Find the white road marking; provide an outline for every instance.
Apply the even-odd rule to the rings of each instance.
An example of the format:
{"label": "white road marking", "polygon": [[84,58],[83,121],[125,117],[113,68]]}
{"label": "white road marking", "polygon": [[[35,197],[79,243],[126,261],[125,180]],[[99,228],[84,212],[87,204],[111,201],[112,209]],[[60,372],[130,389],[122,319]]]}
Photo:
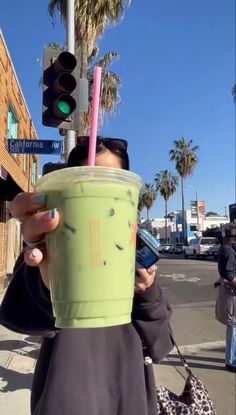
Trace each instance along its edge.
{"label": "white road marking", "polygon": [[201,278],[196,276],[188,276],[185,274],[174,273],[172,274],[160,274],[160,277],[167,278],[171,278],[174,280],[172,281],[181,282],[191,282],[196,283],[196,282],[201,280]]}

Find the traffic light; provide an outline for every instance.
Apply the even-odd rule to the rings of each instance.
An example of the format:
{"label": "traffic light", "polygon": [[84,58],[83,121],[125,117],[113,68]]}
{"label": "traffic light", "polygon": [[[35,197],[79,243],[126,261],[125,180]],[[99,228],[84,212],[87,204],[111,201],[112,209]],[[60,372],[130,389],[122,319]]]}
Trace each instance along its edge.
{"label": "traffic light", "polygon": [[42,121],[43,125],[56,128],[77,131],[79,128],[79,69],[76,57],[71,53],[67,51],[60,51],[52,47],[47,47],[44,51],[43,91],[43,100]]}

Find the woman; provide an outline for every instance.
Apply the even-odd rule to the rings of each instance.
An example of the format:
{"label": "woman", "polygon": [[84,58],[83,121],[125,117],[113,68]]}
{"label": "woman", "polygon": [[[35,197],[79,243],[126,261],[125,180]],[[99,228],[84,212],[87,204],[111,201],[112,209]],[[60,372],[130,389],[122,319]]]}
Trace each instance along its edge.
{"label": "woman", "polygon": [[[23,193],[16,196],[12,203],[12,215],[22,221],[23,236],[27,246],[16,262],[13,278],[6,292],[0,311],[0,323],[12,330],[29,334],[39,334],[43,336],[41,348],[35,369],[31,397],[31,415],[156,415],[155,385],[152,367],[144,367],[144,356],[150,356],[155,363],[159,362],[169,353],[173,346],[171,341],[169,324],[171,311],[167,301],[157,282],[155,266],[148,270],[137,268],[139,276],[136,283],[132,315],[132,323],[114,327],[87,329],[55,329],[48,282],[46,250],[44,239],[45,234],[53,231],[58,226],[59,216],[57,211],[43,211],[44,195]],[[129,169],[129,160],[127,152],[127,142],[123,140],[98,137],[96,153],[96,166]],[[70,154],[67,167],[86,165],[88,156],[88,138],[84,136]]]}
{"label": "woman", "polygon": [[215,283],[215,287],[218,287],[218,291],[215,311],[217,320],[226,325],[226,338],[225,361],[225,367],[227,371],[236,373],[236,223],[229,223],[224,227],[223,234],[223,244],[218,253],[218,271],[220,275],[220,279]]}

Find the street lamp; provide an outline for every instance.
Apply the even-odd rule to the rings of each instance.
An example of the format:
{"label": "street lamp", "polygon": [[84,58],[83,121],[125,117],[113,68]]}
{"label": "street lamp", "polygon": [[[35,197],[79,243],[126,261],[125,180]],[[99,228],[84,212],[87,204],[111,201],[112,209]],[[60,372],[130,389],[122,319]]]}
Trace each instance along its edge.
{"label": "street lamp", "polygon": [[193,186],[187,185],[184,187],[195,189],[196,195],[197,212],[197,223],[198,231],[200,231],[200,224],[199,211],[199,207],[198,192],[198,188]]}

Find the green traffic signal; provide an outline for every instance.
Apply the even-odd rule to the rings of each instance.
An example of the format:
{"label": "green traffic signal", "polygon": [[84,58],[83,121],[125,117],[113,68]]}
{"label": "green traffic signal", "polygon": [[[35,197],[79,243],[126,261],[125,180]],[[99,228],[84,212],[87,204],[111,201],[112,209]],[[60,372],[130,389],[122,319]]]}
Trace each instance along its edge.
{"label": "green traffic signal", "polygon": [[67,94],[61,94],[53,103],[52,110],[52,114],[53,112],[54,116],[61,120],[65,120],[66,119],[75,111],[76,107],[76,102],[74,98],[71,95]]}
{"label": "green traffic signal", "polygon": [[57,105],[59,110],[66,115],[70,115],[71,111],[71,108],[68,102],[64,101],[62,101],[62,100],[58,102]]}
{"label": "green traffic signal", "polygon": [[58,51],[51,47],[45,48],[44,57],[43,86],[43,104],[42,119],[43,125],[53,127],[73,130],[78,129],[79,111],[78,103],[79,99],[79,76],[80,74],[77,59],[73,54],[67,51]]}

